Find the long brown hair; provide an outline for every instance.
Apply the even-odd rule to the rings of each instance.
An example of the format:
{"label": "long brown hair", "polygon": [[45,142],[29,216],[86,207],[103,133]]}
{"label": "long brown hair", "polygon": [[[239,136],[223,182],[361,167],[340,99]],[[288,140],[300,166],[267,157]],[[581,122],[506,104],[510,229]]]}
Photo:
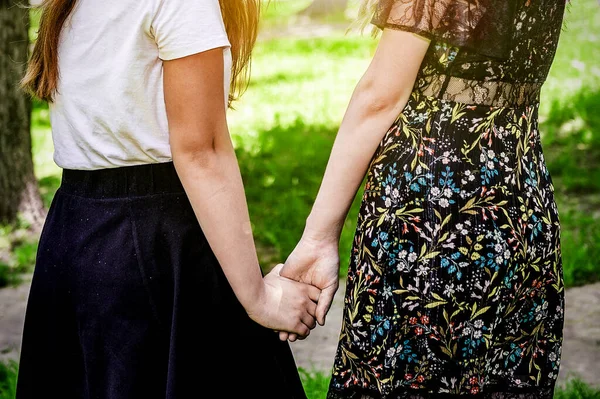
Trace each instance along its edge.
{"label": "long brown hair", "polygon": [[[38,7],[41,13],[38,35],[27,68],[26,73],[20,85],[33,96],[48,101],[52,101],[58,84],[59,75],[58,64],[58,50],[60,35],[66,21],[76,5],[77,0],[44,0]],[[249,81],[252,52],[257,39],[259,20],[262,0],[219,0],[227,33],[230,41],[233,61],[232,72],[231,91],[229,104],[240,97],[246,89]]]}

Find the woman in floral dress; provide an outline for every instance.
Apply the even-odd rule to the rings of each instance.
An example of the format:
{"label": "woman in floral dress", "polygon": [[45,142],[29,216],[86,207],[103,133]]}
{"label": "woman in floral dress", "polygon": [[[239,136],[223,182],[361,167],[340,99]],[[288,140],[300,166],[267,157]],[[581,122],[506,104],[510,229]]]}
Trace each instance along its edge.
{"label": "woman in floral dress", "polygon": [[566,5],[564,0],[376,0],[365,0],[362,11],[383,34],[372,62],[356,88],[339,131],[319,194],[308,218],[303,237],[287,261],[282,274],[323,288],[317,314],[321,325],[337,286],[339,232],[355,193],[367,174],[346,286],[343,319],[328,398],[403,398],[462,397],[551,399],[560,364],[564,307],[559,220],[550,177],[542,151],[538,121],[540,90],[550,70],[560,34]]}

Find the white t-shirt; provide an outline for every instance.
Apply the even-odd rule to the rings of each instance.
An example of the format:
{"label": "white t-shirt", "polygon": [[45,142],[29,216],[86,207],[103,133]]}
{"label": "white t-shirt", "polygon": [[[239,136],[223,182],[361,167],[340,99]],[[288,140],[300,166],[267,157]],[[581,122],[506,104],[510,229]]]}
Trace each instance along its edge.
{"label": "white t-shirt", "polygon": [[229,40],[226,33],[218,0],[80,0],[62,31],[59,49],[59,82],[54,102],[49,104],[54,148],[54,160],[58,166],[68,169],[90,170],[171,161],[168,126],[163,93],[163,74],[162,61],[174,59],[217,48],[223,48],[225,63],[225,102],[228,98],[232,64]]}

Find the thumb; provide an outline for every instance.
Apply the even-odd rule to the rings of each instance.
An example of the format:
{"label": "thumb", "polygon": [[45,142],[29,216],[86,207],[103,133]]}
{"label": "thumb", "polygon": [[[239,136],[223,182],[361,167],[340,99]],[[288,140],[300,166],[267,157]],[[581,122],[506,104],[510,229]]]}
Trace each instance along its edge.
{"label": "thumb", "polygon": [[280,276],[281,274],[282,269],[284,265],[282,264],[278,264],[272,269],[270,273],[274,273],[275,275]]}
{"label": "thumb", "polygon": [[326,316],[330,308],[338,287],[332,286],[322,290],[318,301],[315,315],[318,322],[322,327],[325,323]]}
{"label": "thumb", "polygon": [[278,274],[279,276],[294,280],[298,280],[294,277],[294,272],[293,268],[288,265],[286,262],[285,264],[281,264],[277,266]]}

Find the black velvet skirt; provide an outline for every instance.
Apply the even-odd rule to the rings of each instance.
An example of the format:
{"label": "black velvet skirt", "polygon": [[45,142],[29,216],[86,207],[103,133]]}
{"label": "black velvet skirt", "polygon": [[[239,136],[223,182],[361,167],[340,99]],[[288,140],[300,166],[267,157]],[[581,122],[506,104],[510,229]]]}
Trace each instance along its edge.
{"label": "black velvet skirt", "polygon": [[236,298],[199,225],[172,163],[166,163],[92,171],[64,170],[61,185],[53,200],[40,240],[36,265],[26,312],[16,399],[69,398],[135,399],[168,398],[241,398],[306,399],[305,393],[289,344],[279,340],[276,333],[252,321]]}

